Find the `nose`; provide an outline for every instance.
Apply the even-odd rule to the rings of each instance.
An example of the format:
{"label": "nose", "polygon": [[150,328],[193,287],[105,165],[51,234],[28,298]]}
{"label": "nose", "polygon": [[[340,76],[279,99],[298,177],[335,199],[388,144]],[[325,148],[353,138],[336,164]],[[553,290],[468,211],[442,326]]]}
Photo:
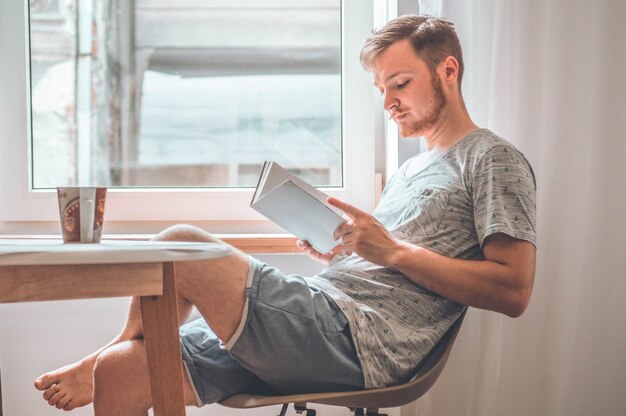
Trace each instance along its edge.
{"label": "nose", "polygon": [[394,108],[398,106],[399,103],[397,97],[396,97],[391,93],[387,91],[383,93],[383,101],[384,109],[389,112],[394,110]]}

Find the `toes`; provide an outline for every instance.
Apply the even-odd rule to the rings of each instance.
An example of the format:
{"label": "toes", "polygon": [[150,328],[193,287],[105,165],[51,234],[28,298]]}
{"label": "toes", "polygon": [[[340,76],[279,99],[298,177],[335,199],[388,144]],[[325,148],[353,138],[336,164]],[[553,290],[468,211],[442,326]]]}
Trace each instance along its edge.
{"label": "toes", "polygon": [[53,396],[59,392],[59,386],[56,384],[53,385],[44,391],[43,396],[44,399],[46,400],[50,400]]}
{"label": "toes", "polygon": [[45,390],[43,394],[43,398],[47,401],[48,400],[56,393],[56,391],[53,386],[52,388]]}
{"label": "toes", "polygon": [[72,399],[69,399],[68,403],[63,407],[63,410],[66,411],[70,411],[80,406],[78,406],[73,403]]}
{"label": "toes", "polygon": [[51,396],[48,400],[48,404],[51,406],[56,406],[59,400],[65,396],[65,394],[60,392],[57,392]]}
{"label": "toes", "polygon": [[41,376],[37,379],[35,380],[34,384],[36,388],[40,390],[44,390],[50,388],[50,386],[57,382],[54,377],[51,376],[46,374]]}
{"label": "toes", "polygon": [[71,401],[69,395],[65,394],[67,395],[65,395],[59,399],[55,406],[58,409],[64,409],[70,402]]}

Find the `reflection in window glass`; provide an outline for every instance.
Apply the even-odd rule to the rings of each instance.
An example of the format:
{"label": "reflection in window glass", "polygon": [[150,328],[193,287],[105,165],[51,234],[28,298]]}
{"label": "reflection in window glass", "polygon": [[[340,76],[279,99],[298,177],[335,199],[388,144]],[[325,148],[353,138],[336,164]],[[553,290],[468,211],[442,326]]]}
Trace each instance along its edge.
{"label": "reflection in window glass", "polygon": [[150,187],[254,187],[264,160],[275,160],[314,185],[342,186],[340,0],[234,0],[225,7],[223,1],[201,0],[138,0],[131,2],[120,0],[30,0],[33,188],[44,188],[71,184]]}
{"label": "reflection in window glass", "polygon": [[42,186],[53,186],[76,183],[74,169],[76,157],[75,151],[76,133],[75,101],[76,93],[76,73],[74,63],[76,59],[76,41],[75,10],[72,4],[67,4],[61,0],[37,1],[31,0],[30,5],[31,51],[31,98],[33,163],[35,184]]}

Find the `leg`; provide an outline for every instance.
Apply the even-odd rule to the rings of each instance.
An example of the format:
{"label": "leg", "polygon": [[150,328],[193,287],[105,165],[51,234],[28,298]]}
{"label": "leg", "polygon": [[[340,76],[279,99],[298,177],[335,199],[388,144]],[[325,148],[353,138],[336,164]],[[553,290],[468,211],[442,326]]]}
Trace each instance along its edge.
{"label": "leg", "polygon": [[[184,345],[184,360],[189,367],[195,384],[201,387],[198,392],[200,400],[204,403],[213,403],[236,394],[246,392],[253,394],[277,394],[269,386],[234,360],[229,353],[219,346],[219,340],[202,319],[198,319],[183,326],[181,330],[181,338]],[[119,343],[106,350],[98,357],[94,372],[94,408],[96,416],[103,415],[140,415],[145,416],[152,405],[144,340],[136,340]],[[189,379],[184,377],[184,400],[186,405],[197,405],[195,393]]]}
{"label": "leg", "polygon": [[[123,416],[140,415],[145,416],[152,403],[145,348],[142,340],[120,342],[102,352],[97,359],[94,371],[94,391],[93,395],[95,415],[116,415]],[[192,387],[185,376],[184,387],[185,404],[192,405],[196,403]]]}
{"label": "leg", "polygon": [[[195,306],[217,336],[225,343],[229,340],[236,330],[241,320],[246,298],[244,292],[247,283],[250,260],[248,256],[233,248],[231,254],[226,257],[212,260],[175,263],[176,285],[178,296],[186,302]],[[221,242],[213,236],[195,227],[181,225],[167,229],[158,236],[158,240],[171,241]]]}
{"label": "leg", "polygon": [[[227,258],[205,261],[176,263],[175,268],[177,280],[179,320],[181,324],[188,319],[195,301],[200,312],[222,340],[227,341],[238,326],[245,301],[243,293],[246,284],[248,265],[248,257],[235,249]],[[40,376],[35,382],[35,388],[44,391],[43,396],[51,405],[60,409],[69,410],[91,403],[93,392],[93,370],[99,355],[106,349],[119,343],[130,340],[141,339],[143,335],[139,298],[132,298],[126,324],[121,333],[107,345],[86,357],[78,362]],[[181,225],[168,228],[154,238],[160,241],[182,241],[219,242],[215,237],[195,227]]]}
{"label": "leg", "polygon": [[[51,405],[60,409],[69,410],[86,405],[92,402],[93,388],[93,370],[99,355],[106,349],[121,342],[130,340],[141,339],[143,335],[139,298],[132,298],[130,305],[126,325],[120,334],[105,346],[77,362],[45,374],[39,377],[35,382],[35,388],[44,391],[43,397]],[[179,299],[179,322],[185,322],[191,312],[192,305]]]}

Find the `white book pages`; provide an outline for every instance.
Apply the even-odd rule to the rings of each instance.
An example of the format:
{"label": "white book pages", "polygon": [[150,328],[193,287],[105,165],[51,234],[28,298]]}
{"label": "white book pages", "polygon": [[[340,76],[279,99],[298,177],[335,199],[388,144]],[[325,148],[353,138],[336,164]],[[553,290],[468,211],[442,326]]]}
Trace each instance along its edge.
{"label": "white book pages", "polygon": [[294,175],[284,168],[275,162],[266,161],[262,170],[257,188],[253,197],[252,204],[257,200],[267,193],[288,180],[304,190],[310,195],[319,201],[329,209],[341,216],[342,212],[338,209],[330,205],[326,201],[328,195]]}
{"label": "white book pages", "polygon": [[[314,248],[323,253],[327,253],[339,243],[332,237],[334,230],[346,220],[326,204],[326,195],[314,189],[324,195],[323,202],[289,179],[274,186],[270,189],[256,196],[256,201],[251,204],[253,208],[289,232],[304,240],[308,241]],[[269,182],[265,181],[265,186],[267,189]]]}

